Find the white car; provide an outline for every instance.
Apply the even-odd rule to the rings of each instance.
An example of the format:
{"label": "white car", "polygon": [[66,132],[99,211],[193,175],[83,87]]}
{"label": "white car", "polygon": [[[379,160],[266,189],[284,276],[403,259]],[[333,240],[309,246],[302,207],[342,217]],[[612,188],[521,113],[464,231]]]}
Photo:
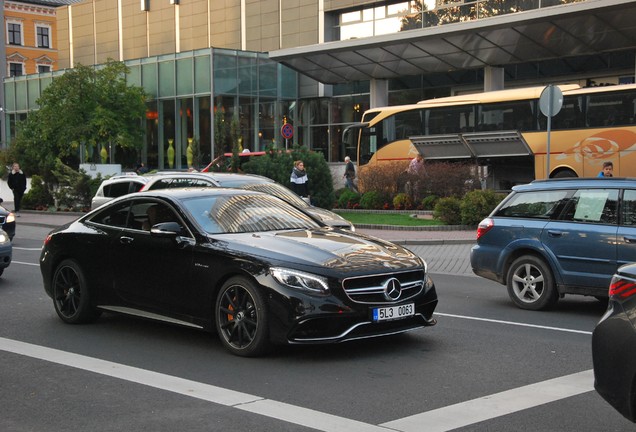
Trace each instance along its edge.
{"label": "white car", "polygon": [[91,204],[91,209],[94,209],[109,201],[114,198],[125,195],[129,193],[138,192],[148,181],[148,177],[140,176],[135,173],[128,173],[110,177],[104,180],[93,198]]}

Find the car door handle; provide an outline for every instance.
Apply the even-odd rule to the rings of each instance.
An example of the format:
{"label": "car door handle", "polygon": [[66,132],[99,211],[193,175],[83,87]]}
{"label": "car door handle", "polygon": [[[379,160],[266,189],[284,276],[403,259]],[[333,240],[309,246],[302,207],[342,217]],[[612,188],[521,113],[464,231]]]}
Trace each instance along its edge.
{"label": "car door handle", "polygon": [[627,243],[636,243],[636,237],[632,236],[624,236],[624,241]]}
{"label": "car door handle", "polygon": [[134,239],[131,237],[126,236],[122,236],[121,238],[120,236],[120,243],[125,244],[129,244],[133,243]]}
{"label": "car door handle", "polygon": [[548,230],[548,235],[551,237],[560,237],[564,234],[563,233],[562,231],[552,230]]}

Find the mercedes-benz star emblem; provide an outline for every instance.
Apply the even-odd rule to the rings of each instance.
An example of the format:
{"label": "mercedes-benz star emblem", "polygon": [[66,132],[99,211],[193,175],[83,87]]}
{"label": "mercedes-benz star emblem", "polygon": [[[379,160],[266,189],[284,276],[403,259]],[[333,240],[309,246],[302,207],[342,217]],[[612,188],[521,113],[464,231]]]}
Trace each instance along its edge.
{"label": "mercedes-benz star emblem", "polygon": [[392,279],[387,280],[384,286],[384,295],[386,299],[390,301],[394,301],[400,298],[401,294],[401,285],[398,279],[394,278],[390,278]]}

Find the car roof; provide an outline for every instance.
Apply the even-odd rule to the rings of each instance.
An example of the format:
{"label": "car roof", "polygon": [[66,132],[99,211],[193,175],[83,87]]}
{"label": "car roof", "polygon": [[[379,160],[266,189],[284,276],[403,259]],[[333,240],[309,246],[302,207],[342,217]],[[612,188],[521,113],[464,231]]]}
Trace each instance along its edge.
{"label": "car roof", "polygon": [[513,186],[512,191],[552,190],[571,188],[581,188],[581,187],[602,189],[603,188],[622,188],[627,187],[636,188],[636,178],[615,177],[609,178],[597,177],[599,178],[566,178],[543,180],[536,180],[528,184]]}
{"label": "car roof", "polygon": [[263,176],[252,174],[226,173],[205,172],[160,172],[155,174],[148,180],[157,181],[163,178],[208,178],[213,180],[222,186],[228,183],[236,184],[255,183],[273,183],[273,180]]}
{"label": "car roof", "polygon": [[168,198],[176,198],[178,201],[195,197],[220,196],[249,195],[259,195],[271,197],[271,195],[255,191],[248,191],[243,189],[221,188],[189,187],[191,188],[174,188],[162,189],[138,192],[133,195],[136,197],[143,197],[148,196]]}

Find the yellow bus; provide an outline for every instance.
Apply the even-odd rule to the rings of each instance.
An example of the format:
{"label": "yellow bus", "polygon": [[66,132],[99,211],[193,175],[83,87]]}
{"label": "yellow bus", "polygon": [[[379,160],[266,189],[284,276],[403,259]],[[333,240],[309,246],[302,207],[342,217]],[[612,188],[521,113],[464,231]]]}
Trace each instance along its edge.
{"label": "yellow bus", "polygon": [[346,128],[344,142],[353,136],[355,145],[347,150],[355,153],[360,173],[389,161],[409,161],[420,152],[427,161],[472,161],[486,177],[486,185],[495,189],[508,189],[513,185],[547,177],[595,177],[602,169],[603,161],[613,161],[615,176],[636,176],[636,84],[631,84],[583,88],[576,84],[558,85],[563,95],[563,107],[550,121],[549,173],[546,172],[548,148],[547,117],[540,112],[539,101],[544,86],[478,93],[427,100],[415,104],[374,108],[365,112],[361,123]]}

